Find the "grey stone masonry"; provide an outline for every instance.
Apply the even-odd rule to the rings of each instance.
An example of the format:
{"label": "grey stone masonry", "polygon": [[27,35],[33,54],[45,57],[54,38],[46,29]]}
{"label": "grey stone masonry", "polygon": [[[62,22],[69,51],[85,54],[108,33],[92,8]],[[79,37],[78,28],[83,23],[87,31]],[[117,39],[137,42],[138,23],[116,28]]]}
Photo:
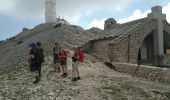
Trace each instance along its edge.
{"label": "grey stone masonry", "polygon": [[[170,54],[165,56],[167,57],[163,58],[165,49],[169,49],[170,48],[169,43],[170,45],[170,25],[166,20],[166,15],[162,13],[162,8],[159,6],[154,6],[156,7],[152,7],[152,12],[148,14],[149,15],[145,18],[140,19],[133,21],[121,24],[116,24],[116,22],[113,18],[105,21],[105,25],[106,29],[102,31],[99,35],[97,35],[95,39],[90,41],[86,44],[86,51],[88,51],[101,59],[104,59],[104,61],[115,62],[131,63],[135,64],[139,61],[142,61],[141,56],[145,58],[146,62],[143,63],[145,63],[158,66],[163,62],[160,61],[164,60],[169,63],[169,58]],[[145,57],[144,57],[144,53],[142,51],[142,44],[144,43],[147,42],[147,49],[145,48],[146,50]],[[114,22],[111,23],[115,25],[116,26],[109,25],[110,20]]]}
{"label": "grey stone masonry", "polygon": [[139,49],[145,37],[151,32],[155,29],[156,29],[156,22],[158,21],[154,20],[149,20],[151,21],[148,21],[144,23],[137,27],[136,26],[136,30],[134,30],[127,36],[122,39],[118,42],[114,44],[112,44],[110,45],[111,51],[111,55],[112,55],[110,59],[111,59],[115,62],[120,62],[133,63],[137,63]]}
{"label": "grey stone masonry", "polygon": [[[148,14],[148,18],[153,19],[157,19],[157,25],[156,32],[154,34],[154,50],[155,58],[158,57],[156,56],[160,56],[164,54],[164,44],[163,40],[164,42],[163,37],[163,20],[166,20],[166,15],[164,14],[162,14],[162,7],[158,6],[154,6],[156,7],[152,7],[152,12]],[[155,64],[157,62],[156,59],[155,60]]]}

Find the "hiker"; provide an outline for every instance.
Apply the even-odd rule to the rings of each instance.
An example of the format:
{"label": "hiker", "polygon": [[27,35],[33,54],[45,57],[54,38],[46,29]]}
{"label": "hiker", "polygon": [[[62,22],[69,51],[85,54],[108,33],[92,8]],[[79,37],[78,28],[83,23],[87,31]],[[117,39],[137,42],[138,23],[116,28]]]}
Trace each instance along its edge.
{"label": "hiker", "polygon": [[59,56],[60,48],[58,43],[55,43],[55,45],[53,49],[53,54],[54,68],[54,72],[58,71],[59,73],[60,71],[60,60]]}
{"label": "hiker", "polygon": [[38,66],[39,70],[38,68],[39,77],[41,77],[41,68],[42,64],[44,61],[44,51],[41,47],[41,43],[39,42],[37,42],[36,52],[37,56],[36,54],[37,58],[37,62]]}
{"label": "hiker", "polygon": [[60,50],[59,54],[60,62],[61,68],[62,66],[63,75],[60,76],[65,77],[67,77],[67,54],[65,50],[62,46],[60,46]]}
{"label": "hiker", "polygon": [[78,66],[79,64],[79,50],[75,47],[73,47],[73,51],[72,60],[72,81],[75,81],[80,80],[80,75]]}
{"label": "hiker", "polygon": [[30,65],[30,71],[33,75],[35,77],[35,81],[32,82],[35,84],[36,84],[40,81],[39,77],[38,68],[39,67],[37,61],[35,57],[36,55],[36,45],[37,44],[34,43],[30,44],[31,49],[28,56],[28,61]]}

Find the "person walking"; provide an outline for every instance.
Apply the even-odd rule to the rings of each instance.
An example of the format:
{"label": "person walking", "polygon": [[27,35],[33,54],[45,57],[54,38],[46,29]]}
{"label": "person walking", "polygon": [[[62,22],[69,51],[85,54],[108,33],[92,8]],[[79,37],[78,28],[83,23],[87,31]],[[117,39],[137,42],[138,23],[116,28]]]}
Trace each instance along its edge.
{"label": "person walking", "polygon": [[60,76],[64,77],[67,77],[67,53],[63,47],[64,46],[60,46],[60,50],[59,54],[60,62],[61,68],[62,66],[63,75]]}
{"label": "person walking", "polygon": [[37,44],[33,43],[29,45],[31,48],[31,49],[28,55],[28,62],[30,65],[30,71],[35,78],[35,81],[32,82],[35,84],[36,84],[40,81],[39,77],[38,68],[39,70],[36,58],[36,45]]}
{"label": "person walking", "polygon": [[39,42],[37,42],[36,52],[36,56],[38,69],[39,76],[40,78],[42,73],[41,72],[42,63],[44,62],[44,51],[42,47],[41,48],[41,43]]}
{"label": "person walking", "polygon": [[73,47],[73,51],[72,62],[72,81],[75,81],[80,80],[80,74],[78,66],[79,66],[79,52],[77,48],[75,47]]}
{"label": "person walking", "polygon": [[53,54],[54,68],[54,72],[58,71],[59,73],[60,71],[60,60],[59,56],[60,48],[58,43],[55,43],[55,45],[53,49]]}

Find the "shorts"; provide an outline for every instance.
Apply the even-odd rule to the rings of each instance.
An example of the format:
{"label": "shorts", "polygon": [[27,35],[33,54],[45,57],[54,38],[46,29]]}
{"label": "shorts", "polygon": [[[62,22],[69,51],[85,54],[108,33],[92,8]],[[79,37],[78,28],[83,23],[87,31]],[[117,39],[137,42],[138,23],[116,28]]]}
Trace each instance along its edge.
{"label": "shorts", "polygon": [[60,59],[58,57],[54,57],[53,60],[54,60],[54,64],[60,63]]}
{"label": "shorts", "polygon": [[77,60],[76,62],[72,62],[72,69],[74,69],[78,68],[79,62]]}
{"label": "shorts", "polygon": [[63,60],[60,61],[60,65],[67,65],[67,59]]}
{"label": "shorts", "polygon": [[30,66],[30,71],[32,72],[33,71],[37,71],[41,68],[41,64],[37,63],[31,63]]}

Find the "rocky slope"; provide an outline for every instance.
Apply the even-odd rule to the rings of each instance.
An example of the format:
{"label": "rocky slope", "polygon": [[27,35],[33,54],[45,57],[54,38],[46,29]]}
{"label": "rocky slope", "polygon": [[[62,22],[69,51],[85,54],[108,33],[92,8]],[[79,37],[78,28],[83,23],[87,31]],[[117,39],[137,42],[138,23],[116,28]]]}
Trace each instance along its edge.
{"label": "rocky slope", "polygon": [[94,33],[91,33],[78,26],[72,25],[55,26],[55,24],[53,23],[50,23],[46,24],[41,24],[32,29],[28,30],[26,30],[17,35],[14,39],[6,41],[7,42],[0,43],[0,67],[1,71],[4,71],[5,69],[14,68],[18,67],[19,65],[25,61],[26,61],[27,55],[29,50],[28,45],[33,42],[37,42],[38,41],[42,43],[42,47],[45,49],[45,53],[46,55],[50,53],[55,42],[57,42],[63,45],[67,48],[74,46],[80,46],[87,42],[95,37]]}
{"label": "rocky slope", "polygon": [[17,69],[4,73],[0,77],[0,100],[170,100],[170,85],[167,85],[149,81],[143,80],[138,78],[132,77],[126,74],[122,74],[108,68],[104,64],[90,56],[91,55],[86,55],[85,61],[80,67],[81,76],[82,80],[75,82],[71,82],[71,62],[68,58],[68,69],[69,69],[67,78],[60,78],[61,73],[52,73],[53,68],[52,67],[52,57],[48,56],[46,57],[46,61],[43,67],[43,75],[40,83],[36,85],[32,83],[33,80],[29,72],[27,64],[22,64],[22,68]]}

